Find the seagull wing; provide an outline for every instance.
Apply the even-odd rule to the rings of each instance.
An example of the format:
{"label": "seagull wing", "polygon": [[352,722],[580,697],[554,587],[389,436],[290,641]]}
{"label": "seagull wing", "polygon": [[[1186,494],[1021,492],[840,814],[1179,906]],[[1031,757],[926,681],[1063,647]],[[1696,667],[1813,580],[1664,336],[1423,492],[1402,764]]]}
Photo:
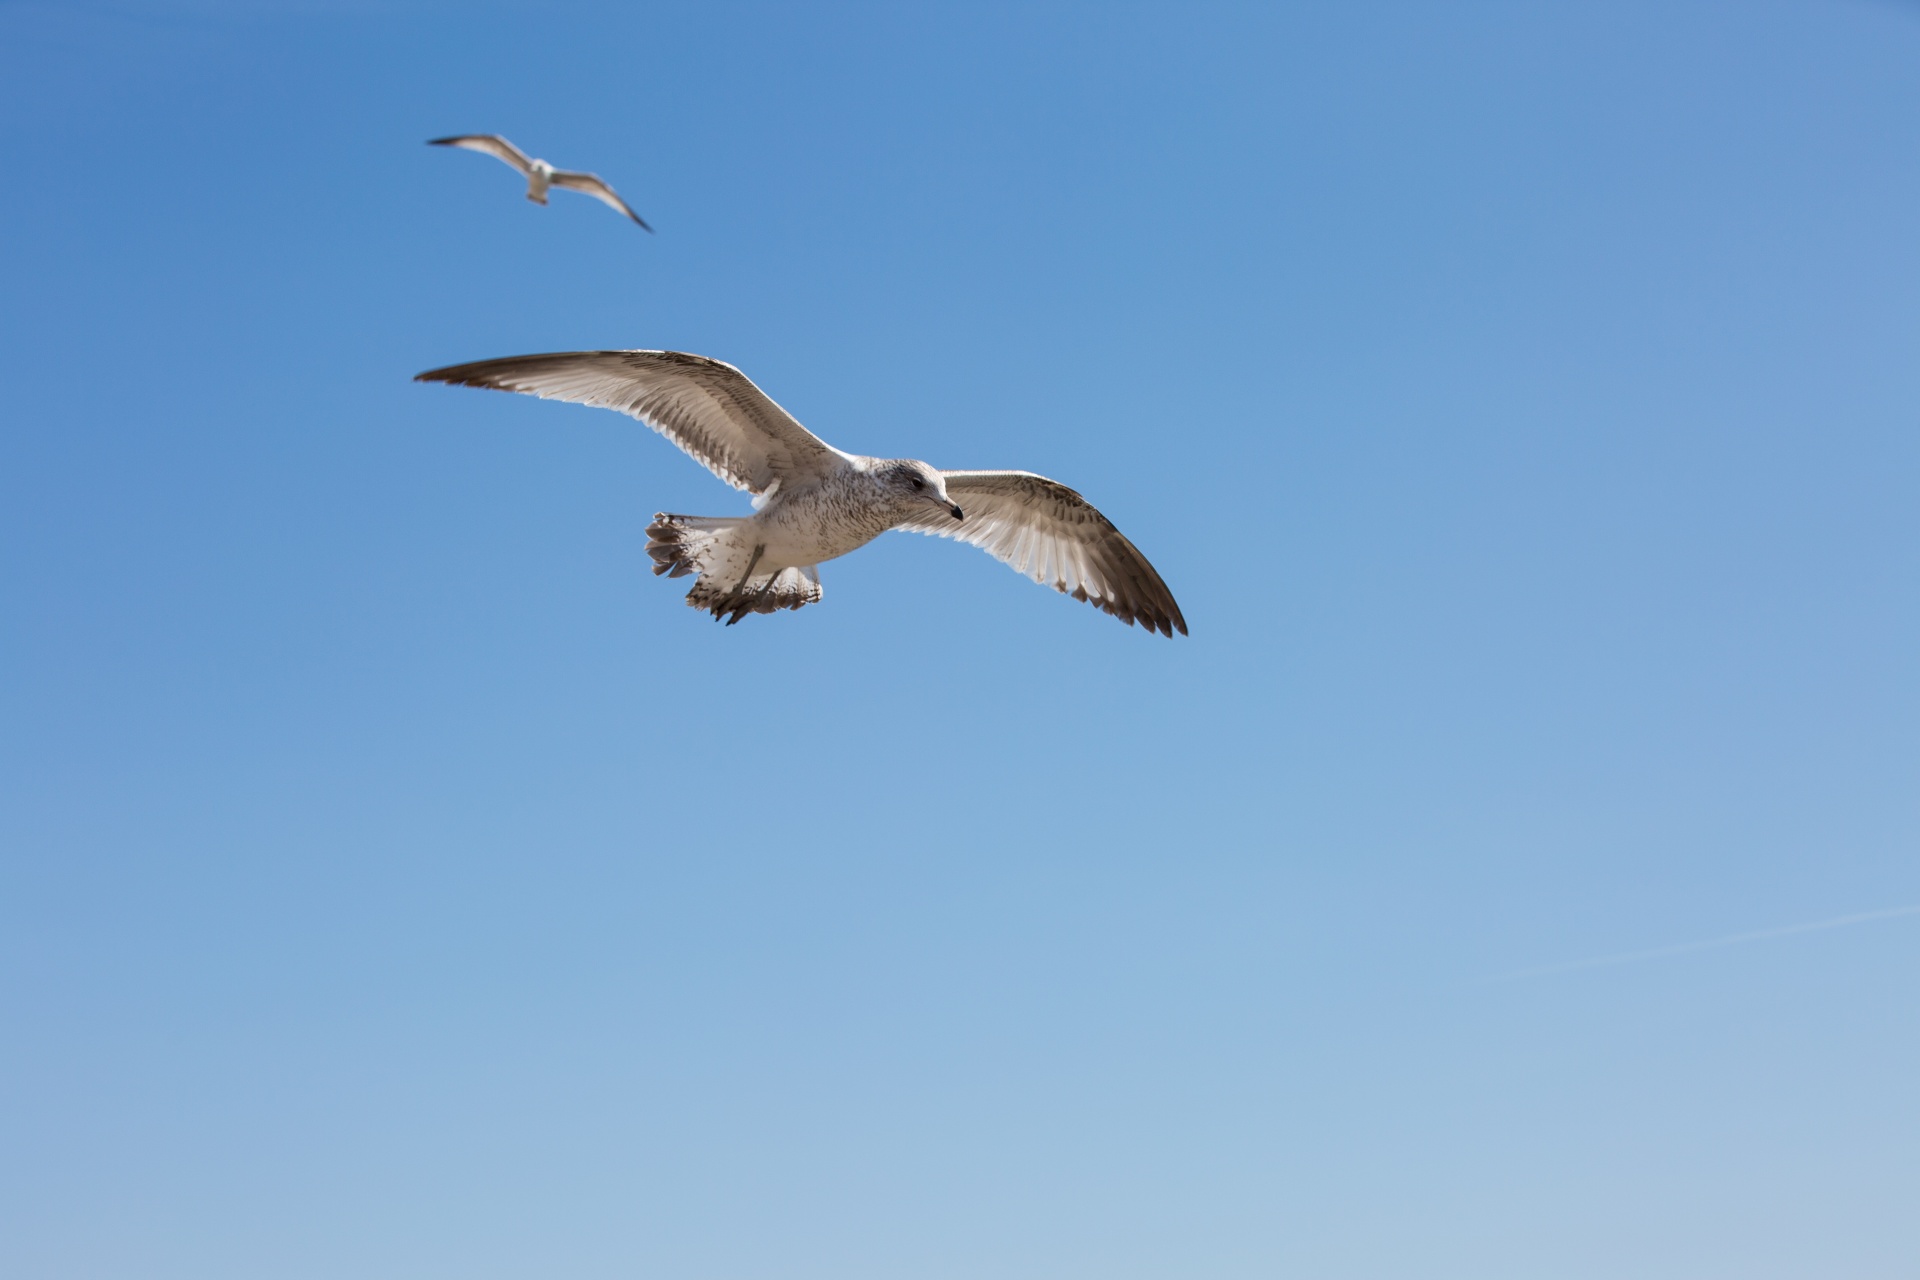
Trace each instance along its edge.
{"label": "seagull wing", "polygon": [[416,375],[416,380],[499,389],[613,409],[636,418],[663,435],[726,482],[757,495],[780,483],[810,482],[824,477],[850,458],[813,435],[732,365],[703,356],[669,351],[632,350],[541,354],[503,358],[441,368]]}
{"label": "seagull wing", "polygon": [[493,156],[510,165],[524,176],[531,172],[532,160],[504,137],[497,135],[461,135],[430,140],[429,145],[448,146],[475,151]]}
{"label": "seagull wing", "polygon": [[1168,588],[1149,562],[1113,524],[1074,490],[1044,477],[1021,471],[942,471],[950,498],[965,511],[963,522],[940,517],[918,518],[897,528],[958,539],[981,548],[1035,581],[1089,603],[1131,625],[1137,621],[1151,632],[1188,634],[1183,616]]}
{"label": "seagull wing", "polygon": [[554,170],[551,180],[552,185],[584,193],[598,199],[630,218],[643,229],[652,232],[652,228],[632,210],[612,188],[594,173]]}

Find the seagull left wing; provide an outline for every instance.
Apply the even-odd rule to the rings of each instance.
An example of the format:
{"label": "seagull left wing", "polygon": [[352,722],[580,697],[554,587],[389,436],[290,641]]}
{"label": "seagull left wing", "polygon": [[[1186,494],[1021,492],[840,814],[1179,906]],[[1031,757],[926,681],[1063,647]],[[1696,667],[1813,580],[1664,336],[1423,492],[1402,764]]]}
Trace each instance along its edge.
{"label": "seagull left wing", "polygon": [[672,351],[631,350],[541,354],[503,358],[441,368],[416,375],[415,380],[499,389],[612,409],[632,416],[659,432],[730,485],[759,495],[779,483],[812,482],[829,474],[850,458],[812,434],[733,366],[707,357]]}
{"label": "seagull left wing", "polygon": [[1185,620],[1169,589],[1148,561],[1114,525],[1076,491],[1037,474],[1015,471],[942,471],[949,497],[964,511],[964,520],[957,523],[942,516],[918,519],[895,527],[960,540],[979,547],[1033,580],[1092,604],[1123,621],[1171,637],[1175,630],[1187,635]]}
{"label": "seagull left wing", "polygon": [[510,165],[524,176],[531,172],[532,162],[528,156],[507,139],[499,135],[460,135],[430,140],[429,145],[447,146],[470,150],[493,156]]}
{"label": "seagull left wing", "polygon": [[555,170],[551,179],[552,185],[590,195],[620,212],[651,233],[653,229],[629,207],[611,187],[595,174],[582,172]]}

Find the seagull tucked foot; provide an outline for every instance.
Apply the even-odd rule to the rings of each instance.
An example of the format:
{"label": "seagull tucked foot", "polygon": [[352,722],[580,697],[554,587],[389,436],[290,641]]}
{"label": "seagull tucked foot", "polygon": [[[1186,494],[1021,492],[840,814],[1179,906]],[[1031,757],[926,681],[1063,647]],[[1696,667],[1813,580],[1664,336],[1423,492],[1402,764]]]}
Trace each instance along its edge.
{"label": "seagull tucked foot", "polygon": [[766,545],[757,539],[751,519],[695,517],[662,513],[649,525],[647,550],[654,563],[654,574],[672,576],[700,575],[686,599],[689,606],[706,610],[731,625],[748,613],[771,613],[781,609],[797,609],[822,599],[817,566],[785,567],[762,565]]}
{"label": "seagull tucked foot", "polygon": [[735,588],[736,592],[744,590],[753,577],[754,570],[759,564],[765,552],[766,548],[764,543],[757,543],[754,548],[753,552]]}
{"label": "seagull tucked foot", "polygon": [[686,597],[689,606],[708,610],[717,621],[724,617],[729,627],[749,613],[769,614],[782,609],[798,609],[821,599],[822,591],[816,566],[785,568],[758,575],[743,586],[726,586],[724,580],[702,577]]}

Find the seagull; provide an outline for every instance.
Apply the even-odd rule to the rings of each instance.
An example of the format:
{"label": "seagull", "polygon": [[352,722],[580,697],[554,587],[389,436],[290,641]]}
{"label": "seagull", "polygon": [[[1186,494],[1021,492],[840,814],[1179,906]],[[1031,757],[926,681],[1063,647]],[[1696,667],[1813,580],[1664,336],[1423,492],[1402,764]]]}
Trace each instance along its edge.
{"label": "seagull", "polygon": [[557,169],[545,160],[530,158],[510,141],[499,135],[461,135],[430,140],[429,145],[458,147],[491,155],[507,163],[528,179],[527,200],[546,206],[548,189],[555,186],[591,195],[630,218],[643,229],[652,232],[652,228],[631,209],[611,187],[595,174]]}
{"label": "seagull", "polygon": [[665,350],[603,350],[514,356],[433,369],[414,380],[495,389],[617,410],[654,429],[731,486],[752,493],[752,516],[708,517],[658,513],[647,530],[654,574],[697,575],[686,602],[732,625],[746,614],[798,609],[823,598],[818,565],[855,550],[892,528],[954,539],[976,545],[1031,579],[1150,632],[1188,634],[1182,613],[1160,575],[1126,537],[1079,493],[1046,477],[1024,471],[940,470],[922,461],[862,456],[839,450],[813,435],[734,366],[706,356]]}

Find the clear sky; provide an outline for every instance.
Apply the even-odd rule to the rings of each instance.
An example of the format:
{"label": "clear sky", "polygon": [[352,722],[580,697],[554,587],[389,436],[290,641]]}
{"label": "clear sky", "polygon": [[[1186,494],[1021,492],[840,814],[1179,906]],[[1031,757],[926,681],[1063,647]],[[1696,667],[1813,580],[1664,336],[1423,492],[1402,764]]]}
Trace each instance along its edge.
{"label": "clear sky", "polygon": [[[0,1272],[24,1280],[1247,1278],[1908,1278],[1920,1262],[1920,914],[1920,726],[1920,6],[1870,0],[831,6],[0,2],[0,272]],[[408,380],[453,361],[584,347],[676,347],[735,362],[814,430],[845,449],[1047,473],[1085,492],[1155,561],[1185,608],[1191,639],[1144,637],[959,545],[897,533],[825,569],[822,605],[720,629],[645,570],[653,512],[740,513],[746,500],[619,415]],[[577,195],[535,208],[499,163],[421,144],[483,130],[613,181],[658,236]]]}

